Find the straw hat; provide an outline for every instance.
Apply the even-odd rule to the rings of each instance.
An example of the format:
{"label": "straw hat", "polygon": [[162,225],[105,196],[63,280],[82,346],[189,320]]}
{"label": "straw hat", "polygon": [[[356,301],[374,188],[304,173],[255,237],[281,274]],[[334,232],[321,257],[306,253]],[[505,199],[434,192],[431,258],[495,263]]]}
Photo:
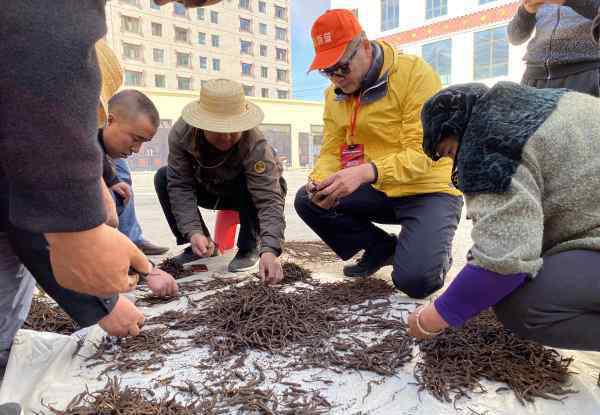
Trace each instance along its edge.
{"label": "straw hat", "polygon": [[200,99],[192,102],[185,106],[182,112],[182,118],[188,125],[207,131],[227,133],[247,131],[260,125],[264,117],[263,111],[253,103],[247,101],[241,84],[227,79],[216,79],[207,82],[200,90]]}
{"label": "straw hat", "polygon": [[98,108],[98,128],[105,127],[107,121],[108,107],[108,102],[121,86],[123,82],[123,73],[118,58],[108,45],[104,39],[100,39],[95,46],[97,58],[102,80],[101,85],[100,100],[100,104]]}

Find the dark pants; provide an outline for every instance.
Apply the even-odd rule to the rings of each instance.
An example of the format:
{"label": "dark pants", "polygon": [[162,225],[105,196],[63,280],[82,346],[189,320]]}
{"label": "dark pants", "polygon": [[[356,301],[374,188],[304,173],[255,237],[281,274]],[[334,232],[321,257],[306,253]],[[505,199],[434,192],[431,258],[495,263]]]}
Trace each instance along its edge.
{"label": "dark pants", "polygon": [[600,251],[575,250],[562,252],[545,258],[542,268],[536,277],[508,296],[494,307],[498,317],[506,327],[519,336],[553,347],[582,350],[600,351],[600,256]]}
{"label": "dark pants", "polygon": [[52,271],[47,241],[43,235],[29,232],[9,225],[8,238],[14,253],[30,272],[40,287],[76,322],[82,327],[86,327],[95,324],[111,312],[118,298],[118,294],[104,299],[66,289],[58,284]]}
{"label": "dark pants", "polygon": [[[210,192],[198,183],[195,190],[198,206],[208,209],[217,210],[233,210],[239,212],[240,222],[240,229],[237,244],[240,251],[256,250],[259,231],[259,222],[256,208],[247,187],[245,177],[240,176],[233,186],[229,186],[232,190],[226,195],[220,196]],[[173,213],[167,187],[167,167],[162,167],[156,172],[154,181],[155,189],[165,216],[178,245],[185,244],[189,242],[179,230]],[[199,211],[199,217],[205,236],[211,235]]]}
{"label": "dark pants", "polygon": [[526,73],[520,83],[523,85],[541,89],[548,88],[564,88],[583,93],[598,97],[600,97],[600,69],[596,69],[584,71],[561,77],[557,77],[549,79],[539,79],[529,78]]}
{"label": "dark pants", "polygon": [[349,259],[362,249],[371,250],[388,245],[393,238],[386,232],[372,223],[391,224],[400,224],[402,228],[396,245],[392,279],[397,288],[413,298],[424,298],[443,286],[445,276],[451,266],[451,253],[452,241],[459,222],[463,203],[462,198],[441,193],[419,195],[406,197],[391,198],[369,185],[362,185],[352,194],[340,200],[336,208],[329,210],[322,209],[311,202],[308,197],[304,185],[296,194],[295,207],[298,214],[343,261]]}

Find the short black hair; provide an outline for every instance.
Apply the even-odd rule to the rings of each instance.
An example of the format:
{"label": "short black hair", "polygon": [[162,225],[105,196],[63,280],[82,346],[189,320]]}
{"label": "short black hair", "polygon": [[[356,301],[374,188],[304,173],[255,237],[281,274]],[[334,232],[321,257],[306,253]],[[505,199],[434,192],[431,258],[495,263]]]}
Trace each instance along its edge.
{"label": "short black hair", "polygon": [[127,89],[119,92],[110,99],[108,103],[108,109],[109,113],[117,114],[126,118],[132,118],[141,114],[146,115],[156,129],[158,128],[160,120],[159,113],[153,102],[144,94],[137,90],[131,89]]}

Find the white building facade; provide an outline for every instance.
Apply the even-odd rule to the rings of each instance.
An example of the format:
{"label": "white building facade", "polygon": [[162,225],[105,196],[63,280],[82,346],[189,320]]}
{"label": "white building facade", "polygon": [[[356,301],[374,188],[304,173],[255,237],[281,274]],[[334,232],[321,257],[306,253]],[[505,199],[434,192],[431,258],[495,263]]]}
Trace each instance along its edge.
{"label": "white building facade", "polygon": [[402,52],[421,56],[432,65],[439,75],[444,85],[477,81],[490,85],[502,80],[519,82],[526,67],[522,59],[526,45],[516,46],[509,45],[506,32],[507,26],[517,10],[519,2],[504,0],[331,0],[331,8],[352,8],[370,39],[380,39],[386,41]]}

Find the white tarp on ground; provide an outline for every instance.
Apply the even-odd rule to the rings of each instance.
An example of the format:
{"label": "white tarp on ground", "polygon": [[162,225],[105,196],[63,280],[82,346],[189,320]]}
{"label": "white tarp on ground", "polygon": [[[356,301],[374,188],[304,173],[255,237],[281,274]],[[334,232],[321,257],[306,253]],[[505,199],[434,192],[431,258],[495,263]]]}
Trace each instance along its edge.
{"label": "white tarp on ground", "polygon": [[[413,373],[415,359],[400,370],[396,376],[387,378],[368,372],[347,371],[342,375],[329,371],[311,370],[289,373],[285,380],[302,384],[308,390],[320,388],[323,396],[334,406],[330,414],[403,414],[410,415],[483,414],[492,415],[551,414],[600,415],[600,389],[596,384],[600,367],[600,354],[565,351],[563,355],[576,357],[570,369],[577,374],[572,375],[572,388],[580,391],[561,402],[537,399],[535,403],[523,406],[516,400],[511,392],[494,392],[501,385],[484,383],[488,392],[484,394],[471,393],[471,399],[461,399],[454,405],[438,402],[426,392],[418,393]],[[0,402],[20,402],[24,407],[26,413],[51,413],[42,403],[61,409],[77,394],[87,389],[93,391],[103,388],[106,382],[105,378],[97,379],[104,366],[87,367],[90,362],[84,358],[93,354],[104,333],[97,325],[87,330],[69,336],[20,330],[15,341],[0,392]],[[157,372],[143,373],[108,373],[121,377],[123,384],[147,388],[162,396],[160,379],[176,376],[170,383],[182,385],[188,380],[202,382],[202,371],[192,366],[209,355],[206,350],[198,348],[182,353],[168,356],[165,365]],[[157,315],[169,309],[179,309],[186,304],[184,299],[146,310],[147,316]],[[256,352],[246,362],[255,361],[272,363],[278,359],[283,363],[286,359]],[[304,383],[311,375],[330,380],[332,384]],[[396,294],[392,300],[397,302],[406,304],[407,298]],[[270,379],[267,371],[267,386]]]}

